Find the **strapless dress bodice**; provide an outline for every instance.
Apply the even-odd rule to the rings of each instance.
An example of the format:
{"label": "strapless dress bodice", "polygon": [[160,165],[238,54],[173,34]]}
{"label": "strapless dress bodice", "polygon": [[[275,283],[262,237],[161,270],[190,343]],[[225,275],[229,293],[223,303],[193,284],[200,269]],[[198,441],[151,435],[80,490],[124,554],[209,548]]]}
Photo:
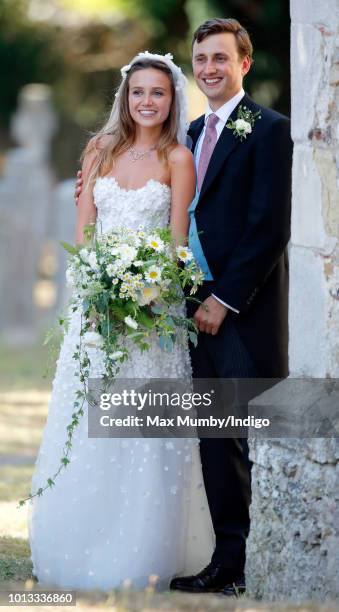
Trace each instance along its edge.
{"label": "strapless dress bodice", "polygon": [[115,177],[108,176],[106,177],[99,177],[96,181],[93,192],[94,200],[97,210],[97,227],[99,232],[106,233],[117,227],[127,227],[131,229],[138,229],[141,225],[146,229],[168,226],[170,214],[171,190],[169,186],[151,178],[143,187],[136,189],[124,189],[118,183]]}

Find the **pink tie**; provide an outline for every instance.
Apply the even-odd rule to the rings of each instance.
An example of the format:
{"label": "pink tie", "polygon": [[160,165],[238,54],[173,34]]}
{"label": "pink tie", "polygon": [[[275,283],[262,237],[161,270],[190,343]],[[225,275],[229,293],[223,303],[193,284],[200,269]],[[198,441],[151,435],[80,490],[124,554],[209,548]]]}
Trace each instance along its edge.
{"label": "pink tie", "polygon": [[198,188],[200,192],[202,186],[205,175],[215,146],[217,141],[217,133],[216,126],[219,120],[218,116],[213,113],[209,115],[206,126],[204,139],[202,145],[199,162],[198,169]]}

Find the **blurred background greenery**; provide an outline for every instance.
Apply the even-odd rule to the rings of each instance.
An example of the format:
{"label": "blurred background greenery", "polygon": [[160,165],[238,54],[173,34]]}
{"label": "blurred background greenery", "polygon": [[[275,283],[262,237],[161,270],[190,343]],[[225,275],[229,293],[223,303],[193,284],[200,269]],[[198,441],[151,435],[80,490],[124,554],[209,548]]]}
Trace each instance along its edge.
{"label": "blurred background greenery", "polygon": [[[52,87],[54,104],[59,117],[59,129],[54,141],[53,160],[58,179],[72,177],[77,169],[79,155],[89,132],[102,124],[113,100],[114,90],[120,79],[120,66],[126,63],[137,51],[146,49],[156,52],[172,52],[177,62],[190,74],[190,42],[192,33],[199,23],[211,16],[235,17],[240,20],[250,32],[255,48],[255,64],[246,80],[246,89],[259,102],[289,115],[289,0],[43,0],[0,0],[0,63],[1,77],[0,110],[0,153],[12,145],[9,134],[10,118],[16,107],[18,93],[23,85],[34,82],[45,83]],[[191,119],[201,113],[201,98],[193,88],[190,97]]]}

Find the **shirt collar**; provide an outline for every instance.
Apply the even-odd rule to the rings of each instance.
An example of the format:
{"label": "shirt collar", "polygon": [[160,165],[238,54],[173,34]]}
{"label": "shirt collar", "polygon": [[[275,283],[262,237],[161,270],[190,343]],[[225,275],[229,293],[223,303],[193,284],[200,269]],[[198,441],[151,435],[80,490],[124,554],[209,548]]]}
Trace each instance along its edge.
{"label": "shirt collar", "polygon": [[228,118],[244,96],[246,91],[242,88],[239,92],[218,109],[219,110],[213,111],[208,104],[205,113],[205,124],[210,114],[214,113],[224,124],[227,122]]}

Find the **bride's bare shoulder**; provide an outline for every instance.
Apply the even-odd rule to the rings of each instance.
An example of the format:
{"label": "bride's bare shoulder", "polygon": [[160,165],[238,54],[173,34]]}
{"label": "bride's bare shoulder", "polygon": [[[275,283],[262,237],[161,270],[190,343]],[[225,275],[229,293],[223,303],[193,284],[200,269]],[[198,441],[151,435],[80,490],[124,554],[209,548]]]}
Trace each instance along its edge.
{"label": "bride's bare shoulder", "polygon": [[191,165],[193,162],[193,156],[191,151],[184,145],[179,144],[172,147],[168,155],[168,159],[170,164],[178,164]]}
{"label": "bride's bare shoulder", "polygon": [[93,136],[88,142],[83,155],[83,171],[90,169],[100,153],[109,143],[111,141],[111,137],[108,135],[99,135],[97,136]]}

